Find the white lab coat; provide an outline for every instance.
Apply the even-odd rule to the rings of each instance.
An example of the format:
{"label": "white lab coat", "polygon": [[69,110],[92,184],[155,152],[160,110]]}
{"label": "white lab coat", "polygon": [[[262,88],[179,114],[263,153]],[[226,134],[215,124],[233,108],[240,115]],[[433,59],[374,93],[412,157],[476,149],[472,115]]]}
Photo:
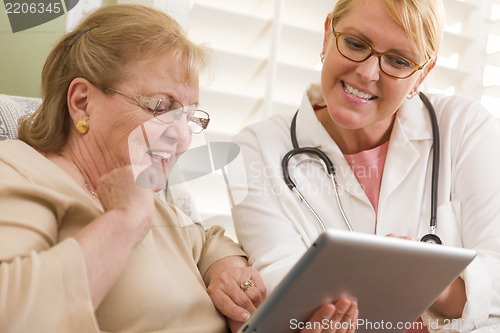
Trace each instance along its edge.
{"label": "white lab coat", "polygon": [[[437,221],[437,233],[447,245],[476,249],[478,254],[462,275],[466,285],[467,300],[462,319],[453,323],[427,311],[423,322],[440,320],[440,328],[430,327],[431,332],[469,332],[473,323],[476,332],[500,332],[500,142],[493,118],[480,104],[464,97],[449,97],[427,94],[437,113],[441,143]],[[391,233],[418,239],[429,232],[432,159],[432,131],[428,113],[418,96],[404,102],[397,115],[390,141],[382,179],[377,217],[372,206],[338,147],[317,119],[308,98],[305,94],[297,119],[297,137],[299,145],[317,147],[327,154],[336,166],[341,202],[354,231],[384,235]],[[291,116],[275,116],[270,119],[248,127],[233,139],[241,147],[246,170],[229,170],[234,180],[237,173],[245,173],[243,180],[229,185],[233,192],[247,197],[232,210],[238,239],[249,256],[249,261],[261,274],[270,292],[323,230],[312,214],[285,185],[282,175],[281,160],[292,147],[290,136]],[[325,174],[304,167],[313,163],[298,163],[311,158],[302,154],[290,160],[289,169],[298,186],[328,228],[347,229],[339,210],[331,184]]]}

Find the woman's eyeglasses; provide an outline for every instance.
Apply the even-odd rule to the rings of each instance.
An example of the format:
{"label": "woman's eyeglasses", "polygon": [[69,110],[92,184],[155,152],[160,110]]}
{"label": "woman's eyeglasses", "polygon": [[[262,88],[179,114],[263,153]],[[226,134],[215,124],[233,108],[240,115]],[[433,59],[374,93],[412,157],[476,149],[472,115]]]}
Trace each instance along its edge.
{"label": "woman's eyeglasses", "polygon": [[427,61],[422,65],[418,65],[406,58],[397,54],[388,52],[379,52],[373,49],[369,44],[355,36],[345,33],[335,32],[332,19],[331,25],[331,29],[336,38],[336,43],[339,53],[349,60],[356,62],[363,62],[375,54],[379,59],[379,66],[382,71],[389,76],[401,79],[407,78],[419,70],[423,69]]}
{"label": "woman's eyeglasses", "polygon": [[196,109],[191,106],[184,106],[179,102],[171,97],[155,98],[138,95],[132,95],[110,88],[105,88],[108,90],[126,97],[134,101],[142,107],[147,109],[153,112],[154,117],[160,121],[167,124],[174,124],[185,112],[187,118],[189,129],[191,133],[198,134],[207,128],[210,120],[209,114],[205,111]]}

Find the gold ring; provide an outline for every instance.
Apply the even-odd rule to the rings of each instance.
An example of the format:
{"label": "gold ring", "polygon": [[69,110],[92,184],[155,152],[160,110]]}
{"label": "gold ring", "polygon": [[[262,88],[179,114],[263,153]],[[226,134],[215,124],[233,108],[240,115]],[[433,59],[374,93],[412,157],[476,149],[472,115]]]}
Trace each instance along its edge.
{"label": "gold ring", "polygon": [[240,285],[240,289],[243,291],[245,291],[254,286],[255,286],[255,282],[253,280],[249,279],[250,280],[247,280],[243,283]]}

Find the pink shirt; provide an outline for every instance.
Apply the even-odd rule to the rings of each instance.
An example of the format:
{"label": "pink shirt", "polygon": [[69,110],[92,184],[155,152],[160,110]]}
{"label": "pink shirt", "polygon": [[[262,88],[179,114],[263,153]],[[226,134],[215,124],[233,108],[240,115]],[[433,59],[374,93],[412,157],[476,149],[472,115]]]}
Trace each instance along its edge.
{"label": "pink shirt", "polygon": [[363,189],[371,203],[376,213],[378,209],[378,202],[383,171],[389,143],[389,141],[379,146],[369,150],[362,151],[358,153],[350,155],[344,155],[353,172]]}

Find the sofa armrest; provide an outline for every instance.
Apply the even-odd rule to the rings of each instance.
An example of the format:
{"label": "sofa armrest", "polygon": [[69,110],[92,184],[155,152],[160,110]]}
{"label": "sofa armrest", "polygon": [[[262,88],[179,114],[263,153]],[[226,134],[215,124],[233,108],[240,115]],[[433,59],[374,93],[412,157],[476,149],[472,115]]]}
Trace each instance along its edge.
{"label": "sofa armrest", "polygon": [[41,99],[37,98],[14,96],[0,94],[0,140],[15,139],[17,138],[17,125],[20,117],[31,114],[38,108],[41,103]]}

